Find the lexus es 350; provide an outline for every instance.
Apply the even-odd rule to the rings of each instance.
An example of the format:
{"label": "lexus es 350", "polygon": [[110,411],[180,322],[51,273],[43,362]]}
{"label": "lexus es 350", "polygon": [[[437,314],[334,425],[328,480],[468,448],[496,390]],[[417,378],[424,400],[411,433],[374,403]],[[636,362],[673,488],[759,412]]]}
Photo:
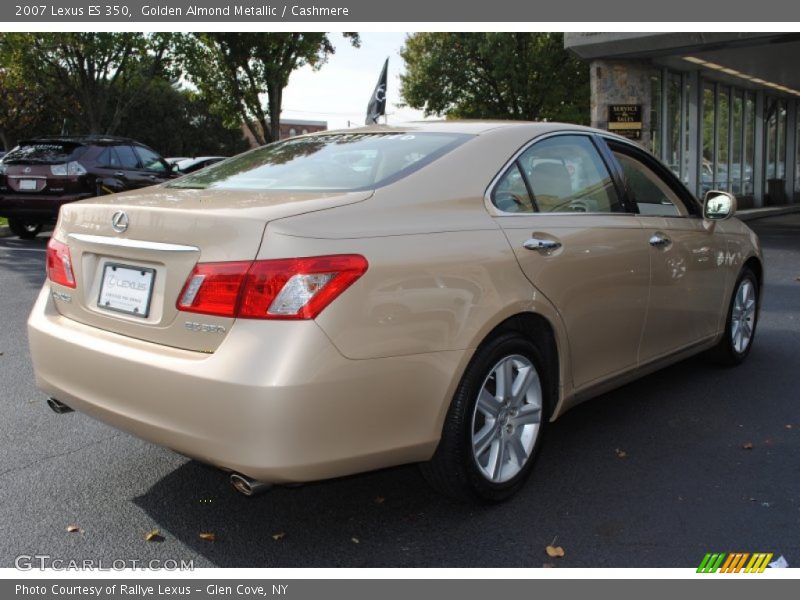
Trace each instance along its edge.
{"label": "lexus es 350", "polygon": [[431,484],[451,496],[495,502],[517,492],[531,471],[547,424],[581,401],[703,350],[730,366],[745,360],[753,343],[763,279],[758,238],[734,216],[736,199],[723,192],[709,192],[701,204],[666,167],[634,143],[602,131],[555,123],[443,122],[320,133],[278,142],[226,160],[194,174],[144,190],[89,199],[64,206],[47,251],[47,279],[29,319],[29,336],[37,383],[57,412],[77,409],[130,433],[229,471],[238,490],[253,495],[271,484],[306,482],[418,461]]}

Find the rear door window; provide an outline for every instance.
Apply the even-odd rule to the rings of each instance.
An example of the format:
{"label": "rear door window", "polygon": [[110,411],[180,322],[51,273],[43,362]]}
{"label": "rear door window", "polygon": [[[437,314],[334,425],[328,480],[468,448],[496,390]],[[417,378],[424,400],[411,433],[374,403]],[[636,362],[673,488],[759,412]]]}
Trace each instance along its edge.
{"label": "rear door window", "polygon": [[139,160],[132,146],[126,145],[115,146],[115,149],[120,160],[121,168],[129,170],[138,170],[140,167]]}
{"label": "rear door window", "polygon": [[594,143],[586,135],[559,135],[535,143],[519,157],[518,163],[532,191],[534,204],[540,212],[608,213],[625,211],[610,174]]}

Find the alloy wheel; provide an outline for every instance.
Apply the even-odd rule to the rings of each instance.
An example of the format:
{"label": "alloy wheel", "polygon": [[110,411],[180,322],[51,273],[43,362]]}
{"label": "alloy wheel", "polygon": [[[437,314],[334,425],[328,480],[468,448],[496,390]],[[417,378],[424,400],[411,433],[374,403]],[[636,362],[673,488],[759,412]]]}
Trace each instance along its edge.
{"label": "alloy wheel", "polygon": [[472,448],[473,456],[481,474],[492,483],[502,483],[510,480],[521,471],[531,458],[540,429],[543,403],[540,377],[533,363],[524,356],[515,354],[502,358],[492,369],[481,387],[472,417]]}
{"label": "alloy wheel", "polygon": [[731,321],[731,340],[734,350],[740,354],[744,353],[748,347],[752,339],[755,322],[756,306],[757,302],[756,297],[755,287],[751,281],[745,278],[741,281],[736,293],[732,310]]}

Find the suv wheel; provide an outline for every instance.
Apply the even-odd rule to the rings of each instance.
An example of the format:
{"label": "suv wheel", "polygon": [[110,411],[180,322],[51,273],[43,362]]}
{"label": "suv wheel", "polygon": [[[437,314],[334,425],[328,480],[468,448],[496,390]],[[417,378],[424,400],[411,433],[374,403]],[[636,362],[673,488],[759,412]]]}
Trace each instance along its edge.
{"label": "suv wheel", "polygon": [[16,218],[8,218],[8,224],[12,233],[22,239],[33,239],[41,232],[43,227],[42,223],[34,222]]}

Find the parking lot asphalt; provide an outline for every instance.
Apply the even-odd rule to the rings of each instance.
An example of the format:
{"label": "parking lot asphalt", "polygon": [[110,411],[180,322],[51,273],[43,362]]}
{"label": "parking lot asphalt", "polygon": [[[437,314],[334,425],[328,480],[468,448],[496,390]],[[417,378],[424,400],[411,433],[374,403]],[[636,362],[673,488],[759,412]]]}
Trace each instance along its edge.
{"label": "parking lot asphalt", "polygon": [[[766,293],[753,351],[745,364],[732,370],[711,366],[701,357],[689,359],[575,408],[550,427],[533,477],[521,493],[502,505],[483,507],[455,504],[430,491],[413,465],[293,488],[278,488],[260,497],[247,499],[232,491],[225,474],[122,433],[78,413],[55,415],[45,404],[43,395],[34,388],[24,322],[43,279],[44,236],[30,243],[10,238],[0,240],[0,483],[0,567],[12,567],[18,555],[44,554],[63,560],[193,560],[195,566],[254,567],[406,567],[696,567],[706,552],[771,552],[785,557],[790,566],[800,566],[800,215],[786,215],[749,223],[761,236],[766,258]],[[564,558],[548,558],[544,548],[554,542],[565,550]],[[158,528],[163,542],[144,541],[147,533]],[[200,532],[215,533],[215,541],[199,539]],[[68,533],[71,524],[81,531]]]}

